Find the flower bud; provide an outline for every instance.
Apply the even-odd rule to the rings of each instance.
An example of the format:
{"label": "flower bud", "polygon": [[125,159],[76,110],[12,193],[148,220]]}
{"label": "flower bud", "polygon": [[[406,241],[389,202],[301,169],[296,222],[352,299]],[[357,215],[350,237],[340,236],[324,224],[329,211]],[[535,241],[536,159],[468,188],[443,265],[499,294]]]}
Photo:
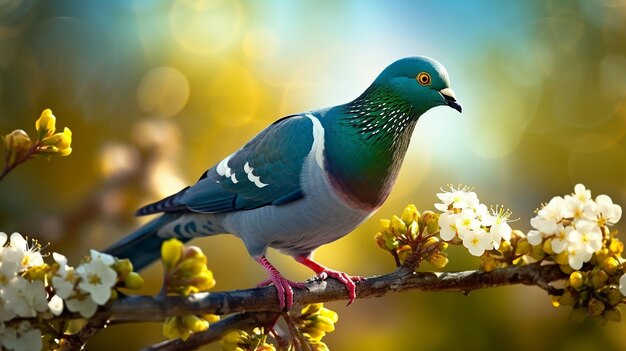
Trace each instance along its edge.
{"label": "flower bud", "polygon": [[443,268],[447,265],[449,261],[446,254],[441,252],[437,252],[427,257],[427,261],[437,268]]}
{"label": "flower bud", "polygon": [[334,311],[324,307],[322,307],[319,312],[319,314],[328,318],[334,322],[332,323],[336,323],[338,320],[338,314]]}
{"label": "flower bud", "polygon": [[449,246],[448,242],[442,241],[440,242],[439,242],[438,246],[438,250],[441,251],[445,251],[448,247]]}
{"label": "flower bud", "polygon": [[560,270],[564,273],[569,275],[570,274],[575,271],[573,270],[569,264],[562,264],[564,265],[559,265]]}
{"label": "flower bud", "polygon": [[609,278],[608,274],[603,270],[602,271],[601,269],[591,273],[590,282],[594,289],[599,289],[605,286]]}
{"label": "flower bud", "polygon": [[395,236],[388,230],[387,230],[382,233],[385,244],[387,250],[394,250],[398,247],[399,243]]}
{"label": "flower bud", "polygon": [[322,329],[316,328],[309,328],[306,333],[314,340],[319,340],[323,337],[325,336],[326,332],[325,333]]}
{"label": "flower bud", "polygon": [[594,254],[594,255],[591,262],[596,265],[600,265],[605,259],[609,257],[610,253],[608,248],[604,247]]}
{"label": "flower bud", "polygon": [[242,330],[230,330],[224,334],[221,340],[224,343],[236,345],[236,344],[245,343],[249,338],[249,334]]}
{"label": "flower bud", "polygon": [[581,272],[580,271],[576,271],[572,273],[571,273],[569,277],[569,283],[571,287],[575,289],[579,289],[583,284],[584,280],[584,278]]}
{"label": "flower bud", "polygon": [[10,165],[23,159],[30,149],[32,144],[30,139],[27,133],[22,130],[15,130],[4,137],[4,138],[8,154],[7,165]]}
{"label": "flower bud", "polygon": [[164,336],[170,339],[175,339],[179,337],[181,337],[181,333],[179,329],[179,317],[175,316],[176,317],[170,317],[166,318],[164,323],[163,325],[162,332]]}
{"label": "flower bud", "polygon": [[558,298],[558,303],[563,306],[574,306],[577,300],[577,296],[572,292],[568,290],[566,290],[563,294],[563,295]]}
{"label": "flower bud", "polygon": [[312,315],[318,313],[323,307],[323,303],[314,303],[306,306],[301,310],[301,315]]}
{"label": "flower bud", "polygon": [[610,275],[611,275],[616,272],[619,266],[619,262],[613,257],[609,256],[601,263],[601,268],[605,271]]}
{"label": "flower bud", "polygon": [[196,258],[205,257],[204,253],[202,251],[198,246],[191,245],[189,246],[184,247],[183,252],[183,259],[192,258]]}
{"label": "flower bud", "polygon": [[197,275],[191,279],[191,284],[197,287],[199,291],[205,291],[209,290],[215,286],[216,282],[211,271],[207,269],[205,269]]}
{"label": "flower bud", "polygon": [[38,133],[39,140],[42,140],[47,137],[52,135],[55,131],[56,117],[52,113],[51,109],[45,109],[41,114],[38,120],[36,121],[35,126]]}
{"label": "flower bud", "polygon": [[402,265],[410,255],[411,255],[412,251],[411,247],[408,245],[402,245],[404,246],[398,248],[397,250],[397,254],[400,262]]}
{"label": "flower bud", "polygon": [[508,241],[503,241],[500,244],[500,248],[499,246],[498,251],[504,254],[510,252],[512,247],[510,242]]}
{"label": "flower bud", "polygon": [[[543,250],[542,245],[532,245],[532,248],[529,254],[532,258],[538,261],[539,261],[545,258],[545,253]],[[568,258],[566,257],[565,257],[566,259]]]}
{"label": "flower bud", "polygon": [[624,248],[624,244],[618,239],[617,238],[613,238],[610,243],[609,246],[609,248],[610,252],[616,255],[618,255],[622,253]]}
{"label": "flower bud", "polygon": [[315,328],[319,329],[325,332],[331,332],[335,330],[334,323],[331,319],[325,316],[319,315],[318,315],[315,320]]}
{"label": "flower bud", "polygon": [[179,269],[183,275],[187,277],[191,277],[196,275],[206,268],[206,256],[203,260],[201,257],[196,257],[194,258],[188,258],[183,260],[179,265]]}
{"label": "flower bud", "polygon": [[558,254],[557,254],[555,258],[554,259],[557,264],[564,265],[568,265],[568,255],[566,250],[565,250]]}
{"label": "flower bud", "polygon": [[387,246],[386,245],[385,238],[384,240],[383,235],[381,232],[377,232],[374,237],[374,239],[377,245],[378,246],[382,249],[384,250],[388,250]]}
{"label": "flower bud", "polygon": [[209,325],[209,323],[205,320],[195,315],[186,315],[182,317],[184,325],[192,332],[199,332],[208,329]]}
{"label": "flower bud", "polygon": [[432,211],[424,211],[421,215],[421,224],[420,222],[421,227],[426,228],[426,232],[429,234],[433,234],[439,232],[440,228],[438,224],[439,216],[440,215]]}
{"label": "flower bud", "polygon": [[391,220],[390,227],[391,230],[394,235],[398,237],[406,233],[407,229],[406,225],[405,224],[400,218],[395,215],[394,215]]}
{"label": "flower bud", "polygon": [[497,268],[498,264],[498,263],[492,256],[488,255],[485,255],[480,257],[482,261],[480,268],[487,272],[493,271],[493,270]]}
{"label": "flower bud", "polygon": [[411,239],[415,239],[416,238],[419,231],[419,226],[417,221],[412,221],[414,222],[411,222],[408,228],[407,233],[409,235]]}
{"label": "flower bud", "polygon": [[605,308],[605,307],[604,303],[600,300],[593,298],[591,298],[588,304],[587,309],[588,314],[592,316],[598,316],[602,314]]}
{"label": "flower bud", "polygon": [[621,302],[624,297],[621,293],[618,288],[613,287],[608,290],[607,295],[607,301],[611,306],[615,306]]}
{"label": "flower bud", "polygon": [[423,247],[423,249],[427,249],[432,246],[435,245],[436,245],[441,241],[436,237],[430,237],[424,242]]}
{"label": "flower bud", "polygon": [[532,249],[532,245],[524,238],[518,241],[515,248],[515,255],[525,255],[529,253]]}
{"label": "flower bud", "polygon": [[111,293],[110,300],[116,300],[118,298],[118,294],[117,290],[113,289],[111,289]]}
{"label": "flower bud", "polygon": [[133,266],[130,260],[128,259],[117,259],[113,266],[112,267],[119,275],[121,279],[123,279],[133,270]]}
{"label": "flower bud", "polygon": [[41,145],[38,149],[39,152],[46,154],[57,154],[61,156],[66,156],[70,154],[72,150],[71,146],[72,138],[72,133],[69,128],[65,127],[62,133],[54,134],[43,139]]}
{"label": "flower bud", "polygon": [[183,253],[183,243],[176,238],[172,238],[167,240],[163,242],[161,249],[161,254],[163,263],[166,269],[169,270],[179,263]]}
{"label": "flower bud", "polygon": [[125,287],[130,289],[137,290],[143,287],[144,281],[143,277],[142,277],[136,272],[131,272],[126,275],[124,282]]}
{"label": "flower bud", "polygon": [[409,204],[404,210],[402,214],[401,218],[406,225],[408,226],[414,221],[419,221],[420,217],[420,213],[419,212],[414,204]]}
{"label": "flower bud", "polygon": [[543,250],[546,254],[550,255],[554,254],[554,252],[552,248],[552,238],[547,238],[543,243]]}
{"label": "flower bud", "polygon": [[204,314],[203,313],[202,318],[211,324],[212,323],[214,323],[220,320],[220,316],[219,315],[211,314]]}

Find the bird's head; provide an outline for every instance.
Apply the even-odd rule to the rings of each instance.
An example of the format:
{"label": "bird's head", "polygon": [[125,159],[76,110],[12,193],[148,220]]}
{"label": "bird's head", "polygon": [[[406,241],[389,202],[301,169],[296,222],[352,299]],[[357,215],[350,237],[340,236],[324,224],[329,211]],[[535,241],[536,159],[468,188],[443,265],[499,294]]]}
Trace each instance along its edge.
{"label": "bird's head", "polygon": [[448,106],[460,112],[462,111],[462,107],[458,102],[454,93],[449,86],[449,80],[448,73],[442,65],[433,59],[421,56],[402,58],[388,66],[377,78],[374,82],[374,84],[388,87],[397,93],[403,99],[410,104],[412,108],[420,114],[424,113],[431,108],[442,105]]}

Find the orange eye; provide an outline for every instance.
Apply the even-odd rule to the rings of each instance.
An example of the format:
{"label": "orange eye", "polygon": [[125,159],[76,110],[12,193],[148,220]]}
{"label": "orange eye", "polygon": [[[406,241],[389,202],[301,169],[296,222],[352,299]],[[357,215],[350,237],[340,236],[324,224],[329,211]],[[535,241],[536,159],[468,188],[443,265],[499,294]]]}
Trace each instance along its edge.
{"label": "orange eye", "polygon": [[416,80],[422,85],[430,85],[431,83],[431,77],[428,73],[424,72],[422,72],[417,75]]}

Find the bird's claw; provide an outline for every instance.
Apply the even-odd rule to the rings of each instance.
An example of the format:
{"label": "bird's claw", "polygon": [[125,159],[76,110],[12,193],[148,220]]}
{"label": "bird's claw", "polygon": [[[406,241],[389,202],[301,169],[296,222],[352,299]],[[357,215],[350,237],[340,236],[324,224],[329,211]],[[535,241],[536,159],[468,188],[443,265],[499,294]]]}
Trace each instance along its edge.
{"label": "bird's claw", "polygon": [[289,280],[281,276],[273,276],[268,279],[263,281],[264,282],[259,283],[257,287],[262,287],[270,285],[275,285],[279,302],[279,307],[281,310],[286,308],[290,310],[293,306],[293,297],[294,295],[293,288],[300,289],[307,289],[306,284]]}
{"label": "bird's claw", "polygon": [[318,274],[318,278],[321,280],[325,280],[329,277],[333,278],[337,280],[345,286],[348,291],[349,295],[349,301],[347,305],[351,305],[354,301],[356,297],[356,288],[355,281],[362,281],[366,279],[361,276],[351,276],[346,273],[329,269],[326,269]]}

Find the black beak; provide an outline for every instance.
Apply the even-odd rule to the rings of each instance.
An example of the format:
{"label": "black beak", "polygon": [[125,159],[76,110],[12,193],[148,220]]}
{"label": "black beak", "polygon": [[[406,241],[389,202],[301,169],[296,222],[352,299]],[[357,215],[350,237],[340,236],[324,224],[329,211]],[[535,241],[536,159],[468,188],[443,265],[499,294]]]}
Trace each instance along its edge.
{"label": "black beak", "polygon": [[446,88],[439,91],[442,95],[446,101],[447,105],[461,113],[462,113],[462,107],[458,102],[454,93],[450,88]]}

